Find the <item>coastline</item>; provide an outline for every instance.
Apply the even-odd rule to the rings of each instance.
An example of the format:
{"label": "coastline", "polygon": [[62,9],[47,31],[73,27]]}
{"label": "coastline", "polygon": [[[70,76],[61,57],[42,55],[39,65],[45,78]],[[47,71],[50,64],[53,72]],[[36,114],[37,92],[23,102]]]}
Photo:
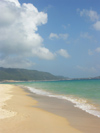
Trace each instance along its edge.
{"label": "coastline", "polygon": [[[9,119],[7,116],[3,119],[0,119],[0,132],[5,133],[17,133],[15,132],[22,133],[34,133],[32,132],[39,133],[59,133],[63,132],[64,133],[68,132],[73,133],[80,133],[80,131],[72,127],[66,119],[66,118],[60,116],[56,114],[49,112],[51,111],[46,111],[46,110],[41,108],[39,103],[31,97],[26,95],[29,95],[29,93],[24,90],[20,87],[12,85],[1,85],[0,83],[0,91],[2,87],[3,89],[7,88],[10,88],[10,91],[5,91],[4,94],[11,95],[13,96],[11,97],[5,101],[3,102],[6,103],[5,106],[2,106],[1,109],[3,109],[12,113],[12,112],[16,112],[15,113],[13,116],[9,116]],[[7,98],[5,97],[4,97],[5,99]],[[2,115],[1,113],[0,115]]]}
{"label": "coastline", "polygon": [[20,86],[25,90],[25,91],[29,93],[28,96],[29,96],[36,100],[37,102],[38,100],[38,108],[40,108],[47,111],[62,117],[65,118],[66,118],[72,127],[73,127],[84,133],[96,133],[94,132],[99,133],[100,131],[100,118],[98,118],[98,117],[88,113],[78,108],[74,107],[74,104],[71,102],[66,100],[60,99],[59,99],[52,97],[44,96],[35,94],[31,92],[30,91],[28,88]]}

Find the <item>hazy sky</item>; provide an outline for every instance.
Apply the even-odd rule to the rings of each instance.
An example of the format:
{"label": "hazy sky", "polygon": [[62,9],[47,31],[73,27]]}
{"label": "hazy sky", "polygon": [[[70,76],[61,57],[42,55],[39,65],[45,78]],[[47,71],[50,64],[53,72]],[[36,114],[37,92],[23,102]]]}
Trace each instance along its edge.
{"label": "hazy sky", "polygon": [[100,0],[0,0],[0,66],[2,67],[21,68],[32,69],[49,72],[55,75],[62,75],[68,77],[91,77],[100,75]]}

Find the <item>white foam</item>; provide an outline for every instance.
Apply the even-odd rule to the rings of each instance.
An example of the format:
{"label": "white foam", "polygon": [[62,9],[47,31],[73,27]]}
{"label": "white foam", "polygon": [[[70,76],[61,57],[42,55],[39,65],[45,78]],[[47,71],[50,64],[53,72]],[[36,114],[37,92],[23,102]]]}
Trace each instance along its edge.
{"label": "white foam", "polygon": [[40,95],[42,95],[50,97],[55,97],[55,98],[67,100],[75,104],[74,107],[75,107],[79,108],[88,113],[98,117],[100,118],[100,111],[97,111],[96,107],[95,106],[88,103],[87,104],[87,100],[79,98],[76,98],[71,95],[71,96],[60,95],[56,95],[52,93],[42,90],[31,87],[28,87],[29,90],[34,93]]}

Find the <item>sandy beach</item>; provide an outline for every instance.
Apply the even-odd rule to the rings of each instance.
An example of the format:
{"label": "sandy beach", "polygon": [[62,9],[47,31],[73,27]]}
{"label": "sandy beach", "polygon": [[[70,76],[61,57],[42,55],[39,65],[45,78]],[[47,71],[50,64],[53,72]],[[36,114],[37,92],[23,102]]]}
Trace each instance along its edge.
{"label": "sandy beach", "polygon": [[85,112],[79,109],[74,107],[72,103],[66,100],[62,100],[60,99],[43,96],[37,95],[33,93],[30,92],[27,88],[18,86],[4,84],[0,84],[0,133],[62,133],[60,132],[67,133],[99,133],[100,131],[100,118],[96,117]]}
{"label": "sandy beach", "polygon": [[80,131],[76,129],[71,126],[70,125],[66,118],[60,116],[49,112],[39,108],[38,106],[38,102],[32,98],[26,95],[28,95],[29,94],[19,87],[11,85],[4,84],[0,84],[0,133],[62,133],[60,132],[67,133],[65,132],[72,133],[80,133]]}

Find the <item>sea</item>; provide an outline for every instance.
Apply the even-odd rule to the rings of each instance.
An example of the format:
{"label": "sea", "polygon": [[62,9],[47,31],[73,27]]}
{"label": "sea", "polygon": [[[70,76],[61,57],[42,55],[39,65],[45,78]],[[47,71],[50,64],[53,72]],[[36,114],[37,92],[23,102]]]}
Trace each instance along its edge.
{"label": "sea", "polygon": [[100,118],[100,80],[96,80],[96,79],[94,80],[75,80],[57,81],[41,81],[23,82],[17,82],[12,84],[15,84],[20,85],[26,87],[27,87],[28,91],[29,89],[31,93],[36,93],[34,94],[50,97],[54,97],[58,99],[61,99],[66,100],[72,102],[74,107],[77,108],[79,108],[90,114]]}

